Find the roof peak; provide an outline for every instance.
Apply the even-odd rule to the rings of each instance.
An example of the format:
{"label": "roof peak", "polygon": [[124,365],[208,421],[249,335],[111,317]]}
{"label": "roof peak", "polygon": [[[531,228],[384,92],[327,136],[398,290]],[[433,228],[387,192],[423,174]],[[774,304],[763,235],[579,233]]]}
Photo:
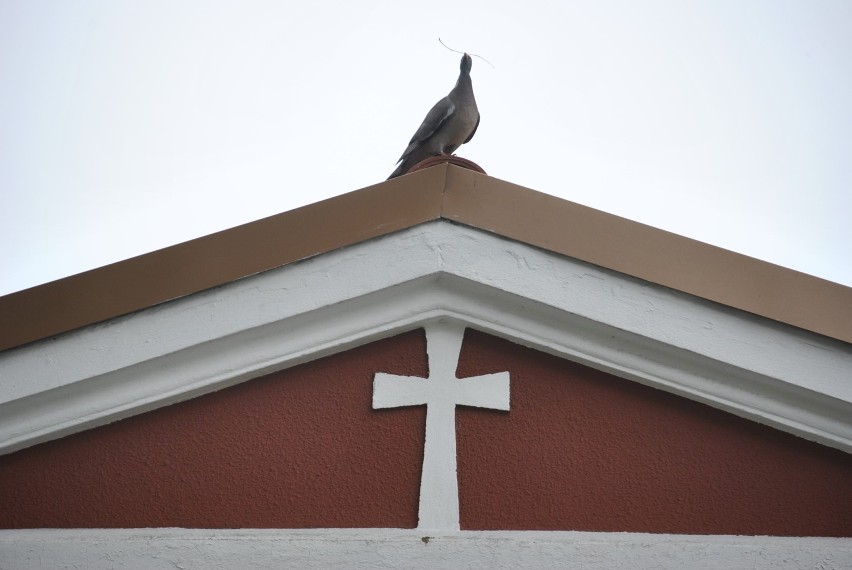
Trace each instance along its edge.
{"label": "roof peak", "polygon": [[19,346],[215,287],[238,279],[431,221],[442,219],[471,226],[514,240],[852,344],[852,289],[838,284],[693,240],[484,175],[455,163],[466,160],[451,156],[442,164],[313,204],[19,292],[0,297],[0,351]]}

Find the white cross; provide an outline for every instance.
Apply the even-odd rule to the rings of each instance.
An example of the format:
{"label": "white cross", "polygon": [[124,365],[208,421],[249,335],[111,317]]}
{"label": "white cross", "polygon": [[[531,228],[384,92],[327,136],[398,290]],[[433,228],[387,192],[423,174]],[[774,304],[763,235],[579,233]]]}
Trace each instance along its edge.
{"label": "white cross", "polygon": [[448,322],[436,322],[425,327],[429,372],[428,378],[376,373],[374,380],[373,409],[427,405],[423,466],[421,476],[418,529],[441,530],[459,530],[459,509],[456,446],[455,406],[460,405],[509,411],[509,372],[503,372],[467,378],[460,380],[455,376],[464,332],[464,325]]}

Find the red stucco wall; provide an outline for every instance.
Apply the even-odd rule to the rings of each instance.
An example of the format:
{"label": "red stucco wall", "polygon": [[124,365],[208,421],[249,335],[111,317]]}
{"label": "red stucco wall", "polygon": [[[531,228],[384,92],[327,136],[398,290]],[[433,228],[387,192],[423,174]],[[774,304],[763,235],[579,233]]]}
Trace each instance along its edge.
{"label": "red stucco wall", "polygon": [[[415,527],[425,414],[422,408],[374,411],[370,408],[374,372],[426,376],[424,332],[414,331],[103,427],[0,457],[0,527]],[[466,334],[458,375],[462,377],[506,370],[511,372],[511,412],[460,409],[457,414],[461,527],[469,529],[554,529],[696,533],[852,536],[852,456],[735,417],[727,413],[470,330]]]}
{"label": "red stucco wall", "polygon": [[725,413],[716,409],[468,329],[457,376],[511,370],[511,412],[505,415],[461,408],[457,415],[461,523],[467,529],[526,529],[811,536],[852,536],[852,456]]}
{"label": "red stucco wall", "polygon": [[426,409],[371,410],[373,372],[380,369],[402,374],[426,374],[425,338],[422,329],[238,385],[231,388],[1,457],[0,465],[0,528],[67,527],[196,527],[214,528],[265,527],[416,527]]}

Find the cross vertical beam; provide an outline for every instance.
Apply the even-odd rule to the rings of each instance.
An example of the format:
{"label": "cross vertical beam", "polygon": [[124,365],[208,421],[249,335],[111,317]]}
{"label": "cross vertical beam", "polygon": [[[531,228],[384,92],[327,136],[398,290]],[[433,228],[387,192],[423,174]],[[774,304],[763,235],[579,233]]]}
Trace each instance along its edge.
{"label": "cross vertical beam", "polygon": [[504,372],[460,379],[455,376],[465,327],[459,323],[440,321],[425,326],[429,369],[428,378],[376,373],[374,378],[373,409],[420,405],[427,405],[423,466],[421,476],[418,529],[441,530],[459,530],[459,509],[456,442],[455,407],[461,405],[509,411],[509,372]]}

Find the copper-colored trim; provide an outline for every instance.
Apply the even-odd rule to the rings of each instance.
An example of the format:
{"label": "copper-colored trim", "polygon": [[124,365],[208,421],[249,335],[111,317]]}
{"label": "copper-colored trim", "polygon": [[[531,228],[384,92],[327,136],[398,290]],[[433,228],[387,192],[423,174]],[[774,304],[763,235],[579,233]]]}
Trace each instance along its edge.
{"label": "copper-colored trim", "polygon": [[847,342],[852,342],[852,288],[723,249],[463,169],[451,168],[448,172],[444,202],[443,217],[594,264],[719,303]]}
{"label": "copper-colored trim", "polygon": [[433,167],[439,164],[452,164],[460,167],[469,169],[483,174],[487,174],[481,166],[467,159],[453,155],[441,155],[427,158],[417,163],[410,168],[406,173],[412,173],[421,170]]}
{"label": "copper-colored trim", "polygon": [[116,263],[0,297],[0,351],[139,310],[299,260],[390,233],[440,217],[440,205],[446,173],[439,169],[431,169],[414,175],[396,179]]}
{"label": "copper-colored trim", "polygon": [[122,315],[289,263],[440,218],[455,221],[817,333],[852,343],[852,289],[847,287],[692,240],[448,164],[441,165],[251,223],[9,295],[0,298],[0,351]]}

